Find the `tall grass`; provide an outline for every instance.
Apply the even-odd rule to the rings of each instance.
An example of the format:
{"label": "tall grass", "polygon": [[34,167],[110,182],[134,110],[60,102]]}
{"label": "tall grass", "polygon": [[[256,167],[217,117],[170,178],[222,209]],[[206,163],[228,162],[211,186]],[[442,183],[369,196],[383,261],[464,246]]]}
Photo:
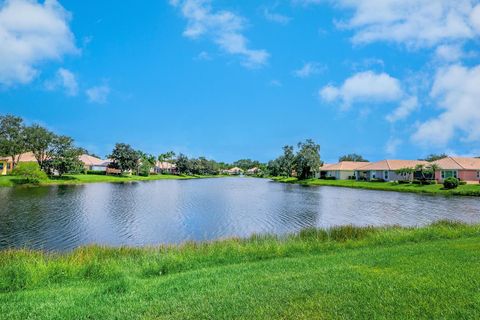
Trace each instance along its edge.
{"label": "tall grass", "polygon": [[365,227],[343,226],[326,229],[305,229],[298,233],[285,236],[256,235],[246,239],[232,239],[203,243],[190,242],[177,246],[169,246],[138,248],[123,247],[113,248],[94,246],[82,247],[67,253],[52,253],[27,250],[0,250],[0,292],[12,292],[78,281],[87,282],[103,281],[112,282],[112,290],[122,290],[128,285],[130,277],[143,278],[156,277],[208,267],[305,255],[326,252],[335,252],[351,248],[421,242],[439,239],[451,239],[466,237],[480,236],[480,225],[469,225],[458,222],[441,221],[431,225],[419,228],[387,227]]}

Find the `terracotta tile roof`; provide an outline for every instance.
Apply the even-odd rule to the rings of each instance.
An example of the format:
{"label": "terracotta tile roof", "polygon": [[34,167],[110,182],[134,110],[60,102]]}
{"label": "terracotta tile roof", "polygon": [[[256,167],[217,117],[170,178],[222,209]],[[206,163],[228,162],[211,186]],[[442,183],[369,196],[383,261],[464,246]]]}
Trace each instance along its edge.
{"label": "terracotta tile roof", "polygon": [[441,159],[434,162],[436,164],[437,164],[440,168],[448,170],[480,170],[480,159],[476,158],[460,157],[446,157],[448,158]]}
{"label": "terracotta tile roof", "polygon": [[[34,152],[25,152],[27,153],[22,153],[20,156],[20,162],[35,162],[37,161],[33,153]],[[1,157],[0,160],[4,161],[11,162],[11,157],[9,156],[5,156],[7,157]]]}
{"label": "terracotta tile roof", "polygon": [[325,164],[319,169],[322,171],[353,171],[365,166],[366,165],[370,163],[366,162],[359,162],[347,161],[343,161],[338,163],[332,164]]}
{"label": "terracotta tile roof", "polygon": [[418,165],[421,164],[425,165],[429,163],[425,161],[413,160],[383,160],[381,161],[375,162],[368,164],[365,166],[358,169],[359,170],[365,171],[378,170],[385,170],[392,171],[397,170],[403,168],[414,168]]}
{"label": "terracotta tile roof", "polygon": [[79,160],[88,166],[104,166],[106,165],[106,161],[90,155],[84,154],[82,154],[79,158]]}

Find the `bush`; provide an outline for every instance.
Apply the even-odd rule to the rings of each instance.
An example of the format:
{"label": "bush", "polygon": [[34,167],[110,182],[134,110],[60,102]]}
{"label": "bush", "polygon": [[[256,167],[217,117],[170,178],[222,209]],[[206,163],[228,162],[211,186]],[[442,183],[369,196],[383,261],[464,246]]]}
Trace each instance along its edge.
{"label": "bush", "polygon": [[87,170],[86,173],[88,175],[106,175],[106,171],[94,170]]}
{"label": "bush", "polygon": [[444,180],[443,185],[445,189],[454,189],[458,187],[460,183],[460,182],[457,178],[453,177],[449,177]]}
{"label": "bush", "polygon": [[39,166],[37,162],[21,162],[16,165],[12,172],[12,175],[19,177],[22,183],[38,183],[42,180],[46,180],[48,178],[45,172],[42,171]]}
{"label": "bush", "polygon": [[459,181],[459,185],[465,185],[468,183],[465,181]]}
{"label": "bush", "polygon": [[319,179],[326,180],[336,180],[336,177],[326,176]]}
{"label": "bush", "polygon": [[370,182],[386,182],[386,180],[379,178],[373,178],[375,179],[370,179]]}

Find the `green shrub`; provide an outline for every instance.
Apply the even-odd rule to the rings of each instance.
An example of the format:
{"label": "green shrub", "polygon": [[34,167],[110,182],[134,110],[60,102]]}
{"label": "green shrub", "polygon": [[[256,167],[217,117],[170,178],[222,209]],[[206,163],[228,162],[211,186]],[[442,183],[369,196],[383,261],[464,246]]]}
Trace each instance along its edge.
{"label": "green shrub", "polygon": [[386,180],[381,178],[374,178],[369,180],[371,181],[369,182],[386,182]]}
{"label": "green shrub", "polygon": [[320,178],[323,180],[336,180],[336,177],[328,176]]}
{"label": "green shrub", "polygon": [[45,172],[42,171],[39,166],[37,162],[24,162],[22,163],[18,163],[12,171],[12,175],[19,177],[22,183],[38,183],[42,180],[46,180],[48,178]]}
{"label": "green shrub", "polygon": [[454,189],[458,187],[460,183],[460,182],[457,178],[453,177],[449,177],[444,180],[443,185],[445,189]]}
{"label": "green shrub", "polygon": [[465,185],[468,183],[465,181],[459,181],[459,185]]}
{"label": "green shrub", "polygon": [[106,171],[94,170],[87,170],[86,173],[88,175],[106,175]]}

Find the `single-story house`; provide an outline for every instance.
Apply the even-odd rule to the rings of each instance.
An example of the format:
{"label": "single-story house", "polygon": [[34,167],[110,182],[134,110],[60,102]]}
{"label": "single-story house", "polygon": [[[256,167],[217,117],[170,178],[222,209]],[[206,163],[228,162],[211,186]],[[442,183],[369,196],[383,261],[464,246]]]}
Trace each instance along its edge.
{"label": "single-story house", "polygon": [[108,166],[110,162],[109,160],[103,160],[99,158],[90,155],[84,154],[82,154],[79,158],[79,159],[84,165],[85,170],[98,171],[106,171]]}
{"label": "single-story house", "polygon": [[448,157],[433,162],[440,167],[440,170],[435,172],[435,179],[439,182],[443,182],[443,180],[449,177],[454,177],[459,179],[468,183],[479,183],[480,179],[480,158],[456,157]]}
{"label": "single-story house", "polygon": [[[414,168],[418,165],[426,165],[430,164],[426,161],[412,160],[381,160],[383,161],[373,162],[366,165],[355,170],[355,175],[357,180],[365,180],[382,179],[386,181],[394,181],[405,180],[408,178],[398,173],[397,174],[397,170],[405,168]],[[414,176],[418,178],[418,173],[415,173]]]}
{"label": "single-story house", "polygon": [[[0,160],[0,175],[5,175],[9,173],[13,170],[12,160],[13,159],[9,156],[5,157],[1,157]],[[37,162],[36,158],[32,152],[25,152],[27,153],[22,153],[19,158],[19,162]]]}
{"label": "single-story house", "polygon": [[235,167],[230,169],[224,170],[221,172],[224,174],[235,175],[239,175],[243,174],[244,171],[241,168]]}
{"label": "single-story house", "polygon": [[248,169],[246,173],[248,174],[246,175],[254,175],[260,172],[261,170],[257,167],[252,168]]}
{"label": "single-story house", "polygon": [[368,162],[341,161],[341,162],[333,164],[324,164],[320,169],[320,178],[327,178],[329,177],[334,178],[337,180],[342,180],[355,179],[355,171],[364,166],[368,164]]}
{"label": "single-story house", "polygon": [[169,162],[163,161],[157,161],[155,166],[153,169],[154,173],[161,174],[176,174],[177,172],[177,168],[175,164]]}

